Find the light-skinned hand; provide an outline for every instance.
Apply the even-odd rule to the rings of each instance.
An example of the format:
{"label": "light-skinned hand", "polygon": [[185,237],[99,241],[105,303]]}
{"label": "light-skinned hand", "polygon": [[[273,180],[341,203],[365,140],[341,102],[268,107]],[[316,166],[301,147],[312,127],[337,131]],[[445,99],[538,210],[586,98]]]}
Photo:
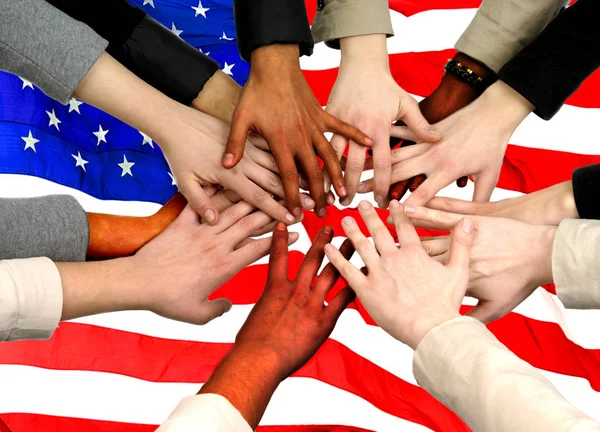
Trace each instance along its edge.
{"label": "light-skinned hand", "polygon": [[[510,219],[473,216],[474,227],[469,268],[469,280],[467,295],[477,298],[480,302],[467,314],[485,323],[498,319],[514,309],[541,285],[552,281],[552,248],[557,227],[542,225],[532,225]],[[405,207],[405,213],[418,225],[426,224],[437,229],[450,230],[465,216],[421,207]],[[446,263],[450,256],[450,240],[446,237],[423,239],[423,246],[429,255],[441,263]]]}
{"label": "light-skinned hand", "polygon": [[390,209],[396,227],[400,247],[395,243],[394,239],[370,203],[363,200],[359,206],[359,211],[374,241],[374,245],[363,235],[354,219],[347,217],[343,219],[343,229],[366,265],[367,276],[354,266],[333,246],[327,246],[325,251],[330,261],[347,280],[370,315],[386,332],[415,349],[424,336],[433,328],[444,322],[460,316],[459,309],[467,287],[468,279],[469,251],[472,238],[473,221],[467,216],[453,232],[450,256],[447,265],[441,264],[427,255],[413,226],[404,214],[398,201],[391,200]]}

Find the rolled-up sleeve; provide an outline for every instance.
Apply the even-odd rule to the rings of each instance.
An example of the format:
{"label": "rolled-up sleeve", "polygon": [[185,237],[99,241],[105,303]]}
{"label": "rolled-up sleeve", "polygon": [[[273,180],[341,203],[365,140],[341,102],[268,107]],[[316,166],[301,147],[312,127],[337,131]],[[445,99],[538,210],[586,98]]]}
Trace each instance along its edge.
{"label": "rolled-up sleeve", "polygon": [[491,69],[497,72],[514,56],[535,39],[538,35],[554,18],[565,4],[566,0],[484,0],[472,21],[455,45],[456,49],[483,63]]}
{"label": "rolled-up sleeve", "polygon": [[385,34],[389,37],[394,35],[391,21],[389,8],[387,0],[325,0],[322,8],[318,10],[312,25],[313,38],[315,43],[323,41],[332,48],[339,48],[339,38],[372,34]]}
{"label": "rolled-up sleeve", "polygon": [[49,96],[63,103],[67,103],[73,92],[109,44],[86,25],[69,17],[43,0],[0,0],[0,69],[16,74],[34,83]]}
{"label": "rolled-up sleeve", "polygon": [[47,339],[51,337],[57,326],[62,313],[63,299],[62,286],[59,272],[56,266],[49,258],[35,258],[0,261],[0,341],[11,341],[33,339]]}
{"label": "rolled-up sleeve", "polygon": [[200,431],[207,432],[252,432],[252,429],[240,413],[227,399],[220,395],[207,393],[191,396],[182,400],[169,417],[159,428],[156,432],[196,432]]}

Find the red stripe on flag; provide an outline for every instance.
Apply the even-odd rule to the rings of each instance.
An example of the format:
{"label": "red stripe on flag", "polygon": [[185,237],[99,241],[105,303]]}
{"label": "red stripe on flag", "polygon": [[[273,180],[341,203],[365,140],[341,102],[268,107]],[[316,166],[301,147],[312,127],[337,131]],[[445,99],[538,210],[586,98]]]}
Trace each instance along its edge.
{"label": "red stripe on flag", "polygon": [[[72,418],[32,414],[20,414],[8,414],[4,416],[6,420],[12,427],[14,432],[30,432],[34,431],[53,432],[63,432],[67,431],[76,432],[154,432],[159,425],[147,425],[113,422],[97,420]],[[330,425],[302,425],[298,426],[258,426],[257,432],[374,432],[370,430],[346,426]]]}
{"label": "red stripe on flag", "polygon": [[[443,73],[443,68],[448,58],[454,57],[455,49],[449,49],[441,51],[401,53],[389,55],[390,69],[394,78],[403,89],[417,96],[428,96],[440,83]],[[319,70],[303,70],[304,74],[309,84],[313,90],[320,104],[325,106],[338,74],[338,68]],[[600,100],[598,96],[600,89],[600,71],[595,71],[583,84],[566,102],[567,104],[586,108],[600,108]]]}

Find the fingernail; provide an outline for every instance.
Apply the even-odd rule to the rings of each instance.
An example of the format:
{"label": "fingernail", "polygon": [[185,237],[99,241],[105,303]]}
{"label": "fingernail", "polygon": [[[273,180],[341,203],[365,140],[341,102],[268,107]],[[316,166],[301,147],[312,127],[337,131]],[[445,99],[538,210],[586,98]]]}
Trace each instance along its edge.
{"label": "fingernail", "polygon": [[390,201],[389,207],[392,209],[395,209],[400,207],[400,205],[398,201],[394,199],[395,200]]}
{"label": "fingernail", "polygon": [[343,206],[346,206],[350,205],[350,201],[349,198],[345,197],[347,198],[343,198],[340,202]]}
{"label": "fingernail", "polygon": [[387,218],[387,221],[386,219],[387,224],[392,225],[393,225],[393,220],[391,216]]}
{"label": "fingernail", "polygon": [[325,208],[319,208],[316,212],[318,217],[322,218],[326,216],[327,212]]}
{"label": "fingernail", "polygon": [[379,195],[377,195],[376,197],[375,195],[375,200],[380,208],[384,207],[383,206],[384,200],[383,196]]}
{"label": "fingernail", "polygon": [[203,215],[205,219],[208,223],[212,223],[215,219],[215,215],[214,211],[209,209],[210,210],[206,210]]}
{"label": "fingernail", "polygon": [[374,144],[374,140],[372,138],[368,137],[365,140],[365,141],[368,145],[372,145]]}
{"label": "fingernail", "polygon": [[358,207],[363,210],[366,210],[371,208],[372,206],[369,202],[365,201],[361,201]]}
{"label": "fingernail", "polygon": [[326,203],[329,205],[333,205],[335,203],[335,199],[333,195],[327,195],[326,198]]}
{"label": "fingernail", "polygon": [[366,189],[366,184],[362,182],[360,183],[359,184],[357,188],[357,192],[364,192]]}
{"label": "fingernail", "polygon": [[292,214],[288,212],[285,216],[285,219],[289,222],[294,222],[295,218]]}
{"label": "fingernail", "polygon": [[336,248],[331,244],[329,243],[325,245],[324,250],[325,252],[330,254],[331,253],[335,252]]}
{"label": "fingernail", "polygon": [[327,226],[323,228],[323,232],[327,234],[332,234],[333,232],[333,228],[331,226]]}
{"label": "fingernail", "polygon": [[275,229],[279,231],[284,231],[286,229],[286,225],[280,222],[276,224],[276,228]]}
{"label": "fingernail", "polygon": [[296,218],[300,217],[301,213],[302,215],[302,210],[300,208],[296,207],[297,208],[294,208],[292,212],[295,217]]}
{"label": "fingernail", "polygon": [[315,201],[310,198],[308,196],[304,198],[304,202],[305,206],[310,208],[314,207],[315,203]]}
{"label": "fingernail", "polygon": [[415,207],[411,206],[406,206],[404,210],[406,214],[412,214],[416,213],[417,209]]}
{"label": "fingernail", "polygon": [[347,190],[345,186],[341,186],[339,189],[340,198],[341,197],[345,197],[347,194]]}
{"label": "fingernail", "polygon": [[473,221],[471,218],[467,217],[463,219],[462,227],[463,231],[469,234],[471,234],[473,230]]}
{"label": "fingernail", "polygon": [[351,217],[347,216],[343,218],[342,223],[345,225],[351,225],[355,223],[354,219]]}
{"label": "fingernail", "polygon": [[331,189],[331,183],[329,179],[325,179],[325,193],[329,193]]}
{"label": "fingernail", "polygon": [[226,165],[230,165],[232,164],[234,159],[234,155],[230,153],[228,153],[224,155],[223,159],[223,163]]}

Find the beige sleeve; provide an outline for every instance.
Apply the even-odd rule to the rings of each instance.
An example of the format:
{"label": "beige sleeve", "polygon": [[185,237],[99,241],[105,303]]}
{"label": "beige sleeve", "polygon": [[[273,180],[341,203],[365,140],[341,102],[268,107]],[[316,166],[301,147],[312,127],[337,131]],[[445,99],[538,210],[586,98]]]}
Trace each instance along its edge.
{"label": "beige sleeve", "polygon": [[166,421],[155,432],[252,432],[251,428],[237,409],[225,398],[219,395],[213,394],[201,394],[184,398],[174,410]]}
{"label": "beige sleeve", "polygon": [[10,341],[30,339],[47,339],[51,337],[58,324],[62,314],[63,299],[61,279],[56,265],[49,258],[29,258],[29,259],[0,260],[0,341]]}
{"label": "beige sleeve", "polygon": [[519,359],[494,337],[481,322],[469,317],[461,317],[442,324],[431,330],[418,345],[414,358],[413,371],[418,383],[436,398],[460,416],[472,430],[479,432],[568,432],[600,431],[600,425],[566,401],[554,386],[529,364]]}
{"label": "beige sleeve", "polygon": [[456,49],[483,63],[491,69],[497,72],[514,56],[533,41],[538,35],[552,20],[567,2],[566,0],[484,0],[472,21],[455,45]]}
{"label": "beige sleeve", "polygon": [[333,48],[339,48],[339,38],[372,34],[385,34],[393,37],[393,32],[387,0],[324,0],[324,7],[317,12],[311,28],[315,43],[325,41],[327,45]]}
{"label": "beige sleeve", "polygon": [[552,272],[557,294],[565,307],[573,309],[600,309],[600,221],[590,220],[565,219],[560,223],[555,236],[552,253]]}

